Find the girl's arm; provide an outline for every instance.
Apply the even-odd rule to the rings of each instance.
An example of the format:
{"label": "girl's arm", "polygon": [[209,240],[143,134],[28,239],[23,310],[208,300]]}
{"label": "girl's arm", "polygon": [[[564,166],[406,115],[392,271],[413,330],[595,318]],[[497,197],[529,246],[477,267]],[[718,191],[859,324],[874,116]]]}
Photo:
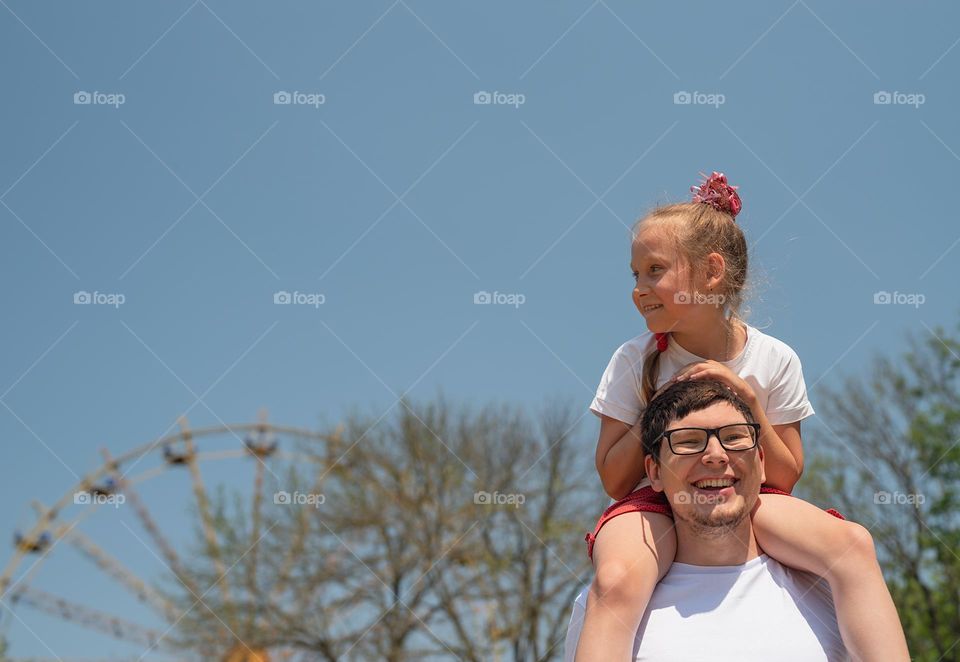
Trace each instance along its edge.
{"label": "girl's arm", "polygon": [[762,494],[752,514],[753,529],[759,544],[764,551],[782,564],[826,578],[830,586],[841,636],[852,660],[867,662],[909,662],[910,657],[900,620],[876,557],[875,545],[869,531],[860,525],[839,519],[800,499],[776,494]]}
{"label": "girl's arm", "polygon": [[760,440],[764,454],[764,468],[767,486],[791,493],[803,472],[803,452],[799,421],[781,425],[771,425],[763,409],[759,406],[756,396],[751,392],[746,400],[756,421],[761,425]]}
{"label": "girl's arm", "polygon": [[640,420],[633,426],[605,415],[601,415],[601,427],[596,454],[596,466],[605,490],[610,497],[617,500],[626,496],[645,475],[642,448]]}

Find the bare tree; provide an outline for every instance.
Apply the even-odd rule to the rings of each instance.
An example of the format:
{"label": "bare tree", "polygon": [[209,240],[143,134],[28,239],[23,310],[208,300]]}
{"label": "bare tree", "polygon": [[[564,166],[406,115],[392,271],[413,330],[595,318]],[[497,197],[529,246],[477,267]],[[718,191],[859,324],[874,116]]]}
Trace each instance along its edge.
{"label": "bare tree", "polygon": [[[606,502],[593,466],[592,443],[576,437],[579,419],[562,403],[552,403],[536,417],[506,406],[489,406],[477,411],[449,405],[442,397],[420,406],[403,401],[391,417],[352,414],[334,437],[337,443],[302,448],[310,460],[294,467],[277,488],[285,493],[306,495],[313,500],[265,505],[260,540],[253,546],[254,518],[238,496],[229,508],[226,495],[219,494],[212,509],[222,563],[246,581],[234,581],[229,604],[213,589],[177,625],[177,642],[185,651],[233,648],[295,651],[300,660],[381,659],[547,660],[558,658],[574,597],[590,577],[583,536]],[[190,571],[196,586],[215,586],[219,576],[208,545],[198,545]],[[196,599],[182,590],[174,596],[185,609]]]}

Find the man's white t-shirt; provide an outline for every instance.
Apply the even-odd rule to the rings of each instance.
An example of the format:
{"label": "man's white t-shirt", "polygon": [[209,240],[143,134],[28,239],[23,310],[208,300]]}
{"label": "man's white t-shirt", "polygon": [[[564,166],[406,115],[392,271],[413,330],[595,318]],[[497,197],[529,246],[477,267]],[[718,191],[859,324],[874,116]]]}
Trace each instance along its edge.
{"label": "man's white t-shirt", "polygon": [[[722,363],[751,386],[772,425],[792,423],[813,415],[814,410],[808,399],[800,360],[795,351],[785,343],[746,324],[747,334],[745,347],[737,357]],[[632,425],[638,421],[646,405],[642,396],[642,374],[644,358],[654,350],[656,343],[653,333],[644,333],[627,341],[616,350],[603,374],[590,409],[598,417],[602,414]],[[661,353],[656,387],[660,387],[679,370],[689,364],[707,360],[684,349],[670,337],[666,351]],[[645,478],[637,487],[650,484]]]}
{"label": "man's white t-shirt", "polygon": [[[640,626],[634,647],[635,661],[680,662],[769,662],[841,662],[849,660],[840,636],[832,597],[828,584],[820,578],[782,565],[769,556],[761,555],[744,564],[735,566],[699,566],[675,563],[655,589]],[[564,662],[573,662],[583,622],[589,587],[585,587],[576,599],[566,638]]]}

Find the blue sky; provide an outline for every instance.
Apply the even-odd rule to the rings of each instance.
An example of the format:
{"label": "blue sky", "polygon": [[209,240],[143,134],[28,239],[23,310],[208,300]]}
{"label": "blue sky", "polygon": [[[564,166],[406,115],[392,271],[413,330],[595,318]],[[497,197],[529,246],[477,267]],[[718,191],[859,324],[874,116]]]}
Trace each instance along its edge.
{"label": "blue sky", "polygon": [[[336,421],[354,407],[380,414],[403,393],[422,401],[442,392],[459,403],[504,402],[533,409],[558,394],[585,407],[614,348],[645,329],[630,301],[628,228],[652,205],[685,199],[700,171],[723,170],[740,189],[754,273],[750,320],[798,350],[808,384],[835,385],[842,375],[861,373],[875,352],[897,353],[907,332],[922,336],[957,320],[960,237],[953,194],[960,176],[960,127],[956,122],[960,11],[954,3],[846,5],[815,1],[766,3],[486,2],[404,1],[241,3],[207,0],[146,3],[0,1],[3,102],[0,190],[4,305],[0,431],[4,440],[2,540],[30,522],[29,500],[54,501],[99,463],[101,445],[118,453],[165,433],[184,411],[195,426],[252,421],[261,406],[280,424],[307,426]],[[131,650],[27,613],[7,630],[17,655],[94,654]],[[81,594],[106,582],[66,561],[59,571]],[[519,305],[475,305],[478,291],[510,295]],[[172,497],[156,508],[175,525],[182,512]],[[584,453],[591,453],[597,423],[583,419]],[[277,292],[297,293],[304,304],[275,305]],[[121,548],[136,543],[103,525]],[[75,304],[79,291],[106,303]],[[889,292],[893,304],[875,304],[877,292]],[[495,103],[473,102],[485,91]]]}

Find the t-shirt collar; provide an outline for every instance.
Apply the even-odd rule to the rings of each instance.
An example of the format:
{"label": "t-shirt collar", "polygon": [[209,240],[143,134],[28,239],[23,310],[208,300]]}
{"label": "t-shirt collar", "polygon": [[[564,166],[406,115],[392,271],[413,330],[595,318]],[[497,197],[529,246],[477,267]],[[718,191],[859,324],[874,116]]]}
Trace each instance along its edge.
{"label": "t-shirt collar", "polygon": [[[671,337],[666,353],[672,354],[671,358],[683,365],[696,362],[706,361],[707,359],[694,354],[682,347]],[[755,336],[756,331],[749,324],[744,324],[746,330],[747,336],[744,347],[738,355],[729,361],[721,361],[722,364],[731,367],[741,364],[747,357]]]}

